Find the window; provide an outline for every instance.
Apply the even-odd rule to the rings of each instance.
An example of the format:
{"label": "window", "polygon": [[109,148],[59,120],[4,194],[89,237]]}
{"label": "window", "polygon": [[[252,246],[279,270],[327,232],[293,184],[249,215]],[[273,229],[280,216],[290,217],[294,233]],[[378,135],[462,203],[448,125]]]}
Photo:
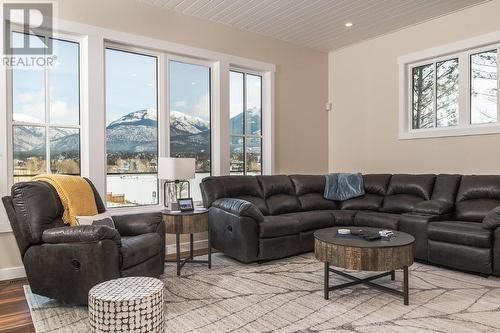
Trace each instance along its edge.
{"label": "window", "polygon": [[199,185],[202,179],[211,174],[211,68],[208,66],[180,61],[169,60],[169,113],[170,125],[169,129],[170,157],[196,158],[196,178],[190,181],[191,195],[196,202],[202,202],[201,191]]}
{"label": "window", "polygon": [[262,172],[262,76],[234,70],[230,72],[230,130],[231,134],[230,149],[230,173],[233,175],[260,175]]}
{"label": "window", "polygon": [[498,71],[497,64],[497,50],[487,51],[470,55],[471,87],[471,124],[492,123],[497,122],[498,91],[497,78]]}
{"label": "window", "polygon": [[[401,89],[404,102],[401,107],[403,120],[400,124],[400,138],[415,138],[424,137],[494,133],[500,132],[500,124],[498,120],[498,89],[499,83],[497,79],[499,70],[498,61],[499,45],[494,44],[480,48],[471,47],[464,50],[453,50],[452,46],[443,48],[450,50],[447,56],[427,57],[431,60],[418,61],[417,56],[404,56],[405,60],[400,60],[400,66],[404,66],[401,82],[408,81],[408,91]],[[419,52],[419,58],[427,52]]]}
{"label": "window", "polygon": [[[274,161],[273,124],[275,65],[256,60],[132,34],[125,34],[111,30],[56,19],[51,37],[41,31],[24,33],[22,22],[11,24],[12,42],[19,48],[27,38],[32,46],[41,47],[51,38],[57,60],[45,67],[38,67],[41,56],[24,55],[19,52],[5,59],[0,71],[0,99],[7,107],[0,112],[0,164],[7,167],[0,168],[0,195],[8,195],[10,186],[15,182],[31,179],[33,175],[47,172],[80,175],[90,178],[110,209],[117,207],[118,213],[153,211],[159,209],[163,191],[157,179],[156,160],[158,155],[169,156],[170,152],[187,153],[194,149],[193,156],[200,162],[198,180],[207,174],[230,175],[230,130],[229,104],[230,92],[229,71],[231,67],[242,74],[243,81],[240,86],[241,99],[248,97],[244,83],[252,78],[262,85],[262,113],[263,133],[251,134],[245,127],[231,139],[240,143],[242,173],[262,169],[263,173],[272,174]],[[180,98],[173,102],[172,110],[192,114],[182,108],[191,96],[191,89],[175,89],[173,85],[183,81],[181,70],[174,79],[169,76],[170,60],[200,69],[200,81],[205,87],[205,101],[212,100],[203,113],[206,120],[211,120],[204,144],[194,140],[183,149],[172,140],[177,139],[169,130],[170,114],[170,94],[178,93]],[[14,58],[35,61],[37,66],[11,66]],[[192,189],[195,200],[199,201],[199,186],[193,183]],[[0,230],[11,230],[10,225],[0,222]],[[265,154],[263,166],[259,167],[261,149]],[[246,156],[253,157],[254,163],[246,163]],[[246,101],[239,108],[241,114],[246,107]],[[199,96],[203,96],[199,89],[192,89]],[[147,130],[138,131],[141,126]]]}
{"label": "window", "polygon": [[459,96],[458,83],[459,76],[458,69],[459,59],[451,59],[412,68],[412,82],[413,86],[412,91],[413,98],[412,103],[412,111],[413,129],[455,126],[458,124],[458,94]]}
{"label": "window", "polygon": [[157,57],[145,54],[110,48],[106,48],[105,55],[106,71],[105,75],[106,89],[106,135],[107,157],[107,176],[106,199],[108,207],[120,207],[158,204],[158,191],[157,168],[158,144],[157,98]]}
{"label": "window", "polygon": [[[48,62],[43,66],[26,66],[18,64],[12,67],[10,74],[11,80],[9,84],[11,91],[13,162],[13,170],[14,182],[25,181],[38,174],[45,173],[80,175],[80,76],[79,43],[68,40],[51,38],[53,43],[53,54],[56,60],[52,63]],[[22,33],[12,32],[12,40],[14,44],[21,45],[26,35]],[[29,35],[30,43],[34,45],[49,37]]]}

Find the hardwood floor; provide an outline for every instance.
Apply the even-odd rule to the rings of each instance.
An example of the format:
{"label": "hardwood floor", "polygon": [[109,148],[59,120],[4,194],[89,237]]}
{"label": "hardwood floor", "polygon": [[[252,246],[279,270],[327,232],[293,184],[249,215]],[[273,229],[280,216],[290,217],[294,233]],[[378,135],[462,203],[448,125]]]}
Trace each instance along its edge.
{"label": "hardwood floor", "polygon": [[[17,279],[19,280],[6,281],[0,282],[0,333],[34,333],[35,331],[32,322],[31,317],[24,293],[23,285],[29,284],[26,279]],[[195,250],[195,255],[202,255],[207,253],[207,251],[203,249],[201,250]],[[175,255],[168,255],[167,260],[175,260]],[[182,253],[181,256],[184,257],[189,253]]]}
{"label": "hardwood floor", "polygon": [[18,280],[0,282],[0,333],[34,333],[35,331],[32,322],[29,310],[24,294],[23,285],[27,284],[27,279],[20,279]]}

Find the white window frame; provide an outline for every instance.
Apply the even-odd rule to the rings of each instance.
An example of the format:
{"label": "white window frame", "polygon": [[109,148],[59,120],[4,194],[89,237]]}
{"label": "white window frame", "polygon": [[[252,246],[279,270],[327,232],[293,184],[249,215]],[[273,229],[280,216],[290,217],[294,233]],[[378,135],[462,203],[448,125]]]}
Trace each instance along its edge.
{"label": "white window frame", "polygon": [[[86,121],[84,104],[83,100],[85,96],[83,89],[84,84],[82,74],[84,70],[82,63],[82,57],[83,53],[82,46],[83,41],[81,37],[74,35],[57,32],[53,32],[51,37],[46,34],[42,36],[45,38],[52,38],[52,39],[78,43],[79,47],[79,125],[64,125],[50,122],[50,92],[46,90],[49,88],[49,81],[47,68],[44,69],[45,111],[45,121],[40,123],[22,122],[13,121],[13,102],[12,69],[6,69],[5,74],[6,80],[5,84],[6,96],[6,118],[7,127],[6,131],[7,137],[7,180],[6,182],[9,188],[14,184],[14,175],[13,164],[14,160],[13,151],[13,130],[14,126],[31,126],[44,128],[45,132],[45,137],[46,173],[51,173],[50,156],[50,130],[52,127],[78,129],[79,130],[80,170],[80,174],[83,176],[88,157],[83,146],[82,139],[88,129]],[[22,27],[14,25],[11,32],[23,33]]]}
{"label": "white window frame", "polygon": [[[106,45],[136,48],[142,51],[146,50],[163,55],[158,64],[159,69],[165,68],[166,57],[185,57],[191,61],[195,59],[212,64],[211,94],[212,106],[211,124],[212,136],[212,175],[229,175],[229,69],[235,67],[263,73],[263,109],[267,110],[263,115],[263,174],[274,174],[274,88],[276,65],[232,55],[143,36],[55,18],[54,25],[59,33],[54,33],[54,37],[62,36],[80,39],[80,91],[81,175],[92,180],[102,198],[106,196],[106,152],[105,133],[106,129],[105,116],[105,63],[104,51]],[[0,123],[7,124],[7,68],[1,63],[0,68]],[[12,150],[6,126],[0,125],[0,166],[10,166]],[[163,210],[162,190],[160,185],[158,205],[109,209],[114,214],[123,214]],[[12,171],[0,167],[0,196],[9,195],[12,182]],[[167,96],[158,94],[159,132],[163,135],[168,135],[168,128],[162,128],[165,121],[161,119],[163,110],[168,110]],[[0,232],[12,232],[4,208],[0,208]],[[167,73],[161,69],[158,77],[159,93],[166,87]],[[167,151],[161,138],[159,144],[160,156],[167,156]],[[3,52],[3,34],[0,34],[0,46]]]}
{"label": "white window frame", "polygon": [[[161,156],[164,157],[171,157],[170,152],[170,79],[170,61],[202,66],[206,67],[210,69],[210,93],[209,91],[210,97],[210,175],[214,175],[214,160],[220,160],[220,153],[216,144],[214,144],[214,132],[214,123],[216,128],[220,127],[219,121],[220,117],[219,109],[215,107],[216,104],[213,97],[215,88],[214,79],[214,74],[217,70],[217,66],[216,62],[197,58],[190,56],[184,56],[168,53],[163,53],[164,65],[164,71],[166,80],[164,88],[161,92],[163,94],[165,102],[165,108],[163,109],[164,119],[161,126],[164,128],[163,135],[161,139],[165,146]],[[203,202],[195,200],[194,204],[197,206],[201,206]],[[162,189],[160,195],[163,203],[163,190]],[[161,190],[163,187],[163,179],[161,182]]]}
{"label": "white window frame", "polygon": [[[106,58],[105,53],[106,49],[110,49],[118,51],[125,52],[152,57],[156,58],[157,63],[156,74],[156,79],[157,83],[156,87],[157,91],[156,97],[157,127],[157,158],[161,157],[164,146],[164,141],[162,137],[163,132],[163,128],[160,124],[164,122],[164,117],[161,113],[161,107],[164,96],[161,92],[165,82],[162,81],[162,73],[161,69],[163,58],[163,54],[147,49],[104,41],[104,88],[106,88]],[[144,207],[156,207],[163,202],[161,182],[158,179],[157,186],[157,204],[150,204],[140,205],[136,207],[124,207],[108,208],[112,210],[125,209]],[[107,157],[106,159],[106,168],[104,169],[105,189],[105,193],[107,196],[108,190],[107,185],[107,178],[108,174],[107,169]],[[104,92],[104,123],[107,124],[106,94]],[[103,144],[103,148],[107,155],[107,144],[105,139]],[[106,196],[102,197],[105,206],[107,204]],[[106,137],[106,126],[105,124],[103,136]],[[155,175],[151,173],[144,173],[144,175]]]}
{"label": "white window frame", "polygon": [[170,61],[171,61],[202,66],[210,68],[210,130],[211,134],[210,143],[210,174],[214,174],[214,156],[213,158],[214,149],[217,150],[214,144],[213,133],[213,123],[219,119],[219,114],[214,106],[213,90],[215,89],[214,84],[214,73],[218,70],[215,62],[199,59],[194,57],[175,55],[176,54],[164,53],[165,68],[164,72],[166,76],[166,84],[162,92],[163,93],[166,104],[164,111],[166,116],[165,123],[161,125],[165,126],[165,135],[162,139],[166,146],[162,156],[170,157],[170,94],[169,96],[170,88],[169,84],[170,82]]}
{"label": "white window frame", "polygon": [[[500,133],[500,74],[500,38],[500,31],[494,32],[438,47],[398,57],[399,75],[399,129],[398,138],[402,140],[426,138],[458,136],[493,134]],[[413,68],[428,64],[434,64],[441,61],[455,59],[459,59],[459,104],[458,125],[454,126],[417,129],[412,129],[412,72]],[[498,87],[497,110],[497,123],[470,124],[471,116],[470,99],[471,91],[470,68],[470,55],[487,51],[497,49],[497,83]],[[434,93],[434,101],[436,97]]]}
{"label": "white window frame", "polygon": [[230,138],[229,145],[233,137],[243,139],[243,150],[244,170],[243,174],[247,176],[247,152],[246,145],[247,139],[252,139],[252,138],[261,140],[261,174],[264,174],[264,156],[265,156],[263,144],[264,140],[264,121],[263,116],[266,111],[264,108],[263,94],[264,92],[264,77],[265,73],[250,70],[236,67],[231,67],[230,71],[239,73],[243,75],[243,113],[246,113],[247,109],[247,104],[246,106],[247,98],[247,89],[246,79],[247,75],[259,76],[261,79],[261,135],[253,135],[248,133],[246,114],[244,114],[243,118],[244,123],[243,124],[244,128],[242,134],[234,134],[230,133]]}

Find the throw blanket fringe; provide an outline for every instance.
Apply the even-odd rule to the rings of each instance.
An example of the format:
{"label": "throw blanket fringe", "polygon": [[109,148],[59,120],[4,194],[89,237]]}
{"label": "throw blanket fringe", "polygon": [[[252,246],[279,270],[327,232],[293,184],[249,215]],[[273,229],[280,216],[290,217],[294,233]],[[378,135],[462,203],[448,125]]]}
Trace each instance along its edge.
{"label": "throw blanket fringe", "polygon": [[61,201],[64,208],[64,213],[62,218],[65,223],[74,226],[78,225],[76,218],[76,216],[84,216],[95,215],[98,213],[94,195],[91,187],[87,181],[83,178],[78,176],[58,175],[38,175],[33,178],[34,181],[43,181],[48,183],[54,187]]}

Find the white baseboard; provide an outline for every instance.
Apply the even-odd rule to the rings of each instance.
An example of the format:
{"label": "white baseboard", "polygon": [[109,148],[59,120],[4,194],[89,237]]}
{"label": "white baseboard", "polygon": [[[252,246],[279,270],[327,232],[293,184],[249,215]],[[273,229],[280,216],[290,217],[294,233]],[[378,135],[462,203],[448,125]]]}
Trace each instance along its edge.
{"label": "white baseboard", "polygon": [[[207,248],[208,244],[208,239],[203,239],[205,240],[198,240],[193,242],[193,244],[194,250]],[[177,253],[176,252],[176,244],[170,244],[166,246],[166,254],[168,255]],[[188,252],[190,249],[190,243],[188,242],[183,242],[185,243],[180,243],[180,252]]]}
{"label": "white baseboard", "polygon": [[22,266],[17,266],[19,267],[14,267],[4,268],[0,269],[0,281],[16,279],[26,277],[26,273],[24,267]]}

